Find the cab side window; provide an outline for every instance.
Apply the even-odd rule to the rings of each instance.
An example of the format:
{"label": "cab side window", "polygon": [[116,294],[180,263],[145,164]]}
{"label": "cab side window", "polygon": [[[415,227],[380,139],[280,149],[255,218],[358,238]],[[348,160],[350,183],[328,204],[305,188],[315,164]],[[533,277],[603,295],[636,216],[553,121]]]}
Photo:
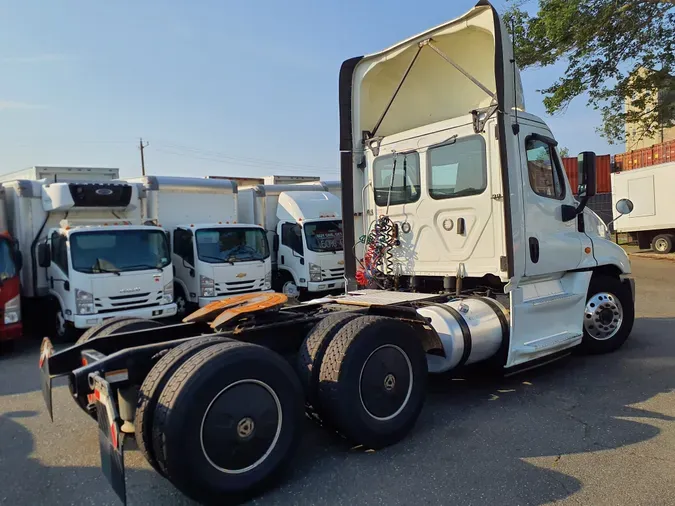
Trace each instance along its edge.
{"label": "cab side window", "polygon": [[193,235],[190,231],[182,229],[177,229],[174,231],[173,244],[173,249],[174,253],[186,261],[190,265],[195,266],[193,239]]}
{"label": "cab side window", "polygon": [[53,263],[59,267],[65,275],[68,275],[68,267],[67,244],[66,237],[61,234],[54,232],[51,237],[51,254]]}
{"label": "cab side window", "polygon": [[549,198],[561,200],[565,197],[565,190],[564,181],[561,168],[553,146],[535,137],[528,137],[526,140],[526,148],[529,180],[532,190],[538,195]]}
{"label": "cab side window", "polygon": [[281,240],[282,244],[289,247],[294,251],[303,256],[304,252],[302,237],[302,229],[298,224],[284,223],[282,226],[282,236]]}

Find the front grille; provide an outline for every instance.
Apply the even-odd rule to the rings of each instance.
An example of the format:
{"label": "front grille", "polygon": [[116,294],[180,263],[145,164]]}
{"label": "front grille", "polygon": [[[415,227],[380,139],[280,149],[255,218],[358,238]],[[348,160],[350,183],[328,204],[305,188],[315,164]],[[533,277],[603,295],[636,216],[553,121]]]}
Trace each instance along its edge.
{"label": "front grille", "polygon": [[264,279],[259,279],[257,280],[236,281],[232,282],[216,283],[215,286],[216,295],[221,296],[238,293],[250,292],[264,289]]}
{"label": "front grille", "polygon": [[159,305],[163,294],[162,290],[156,292],[151,292],[95,298],[94,302],[98,313],[107,313],[132,309],[136,309],[157,306]]}
{"label": "front grille", "polygon": [[133,298],[146,297],[150,295],[150,291],[145,293],[136,293],[125,295],[114,296],[110,296],[109,299],[114,300],[120,300]]}
{"label": "front grille", "polygon": [[344,267],[339,267],[341,268],[322,269],[322,281],[328,281],[340,279],[344,278]]}

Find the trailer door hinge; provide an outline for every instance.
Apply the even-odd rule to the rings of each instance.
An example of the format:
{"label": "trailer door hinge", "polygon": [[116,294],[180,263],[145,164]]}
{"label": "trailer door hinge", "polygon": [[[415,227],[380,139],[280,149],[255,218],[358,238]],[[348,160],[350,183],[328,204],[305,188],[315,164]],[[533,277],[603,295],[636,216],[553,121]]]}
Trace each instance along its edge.
{"label": "trailer door hinge", "polygon": [[503,195],[501,194],[493,194],[491,198],[494,200],[501,200],[503,197]]}

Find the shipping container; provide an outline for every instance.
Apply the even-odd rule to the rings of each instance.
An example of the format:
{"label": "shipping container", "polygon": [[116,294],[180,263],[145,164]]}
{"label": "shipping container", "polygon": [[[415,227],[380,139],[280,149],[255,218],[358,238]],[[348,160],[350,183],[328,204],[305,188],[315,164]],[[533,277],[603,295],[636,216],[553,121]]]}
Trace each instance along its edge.
{"label": "shipping container", "polygon": [[[611,193],[611,159],[610,155],[600,155],[596,157],[597,189],[597,194]],[[576,195],[578,190],[578,161],[577,157],[564,157],[563,164],[571,187]]]}
{"label": "shipping container", "polygon": [[617,171],[624,171],[666,163],[675,161],[675,140],[671,140],[663,143],[658,144],[638,150],[634,150],[615,155],[615,164]]}

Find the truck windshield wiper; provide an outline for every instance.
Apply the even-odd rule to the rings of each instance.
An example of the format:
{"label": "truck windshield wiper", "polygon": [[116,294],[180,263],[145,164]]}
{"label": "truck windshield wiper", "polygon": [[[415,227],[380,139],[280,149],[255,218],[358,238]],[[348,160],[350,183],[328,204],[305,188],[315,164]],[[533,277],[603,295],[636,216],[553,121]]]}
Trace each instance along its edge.
{"label": "truck windshield wiper", "polygon": [[112,273],[118,275],[116,276],[120,276],[122,274],[117,270],[113,270],[102,267],[100,258],[97,258],[96,262],[93,268],[92,267],[92,271],[93,273],[96,269],[97,270],[101,273]]}
{"label": "truck windshield wiper", "polygon": [[233,262],[229,259],[225,259],[225,258],[207,255],[200,255],[200,259],[209,259],[217,261],[219,263],[229,263],[234,266],[234,262]]}
{"label": "truck windshield wiper", "polygon": [[155,265],[143,264],[139,264],[137,265],[133,265],[125,266],[125,270],[132,270],[151,269],[155,269],[161,272],[163,272],[161,268]]}

